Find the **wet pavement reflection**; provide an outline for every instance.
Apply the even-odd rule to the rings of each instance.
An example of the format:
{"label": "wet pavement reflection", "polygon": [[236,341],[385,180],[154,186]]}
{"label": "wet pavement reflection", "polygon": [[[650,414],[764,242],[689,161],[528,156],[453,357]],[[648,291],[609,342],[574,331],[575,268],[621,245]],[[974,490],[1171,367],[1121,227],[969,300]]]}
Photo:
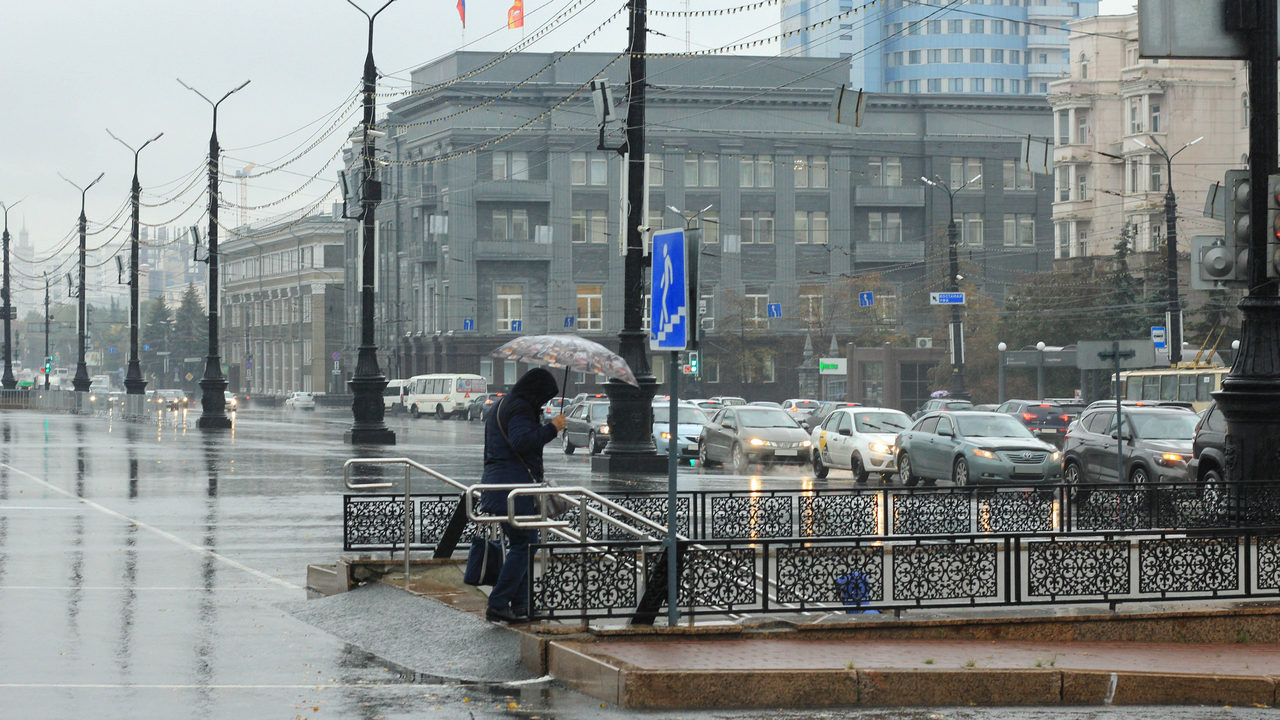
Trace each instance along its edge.
{"label": "wet pavement reflection", "polygon": [[[400,444],[394,447],[352,448],[341,441],[351,419],[347,407],[298,412],[250,407],[237,412],[231,431],[196,430],[197,410],[171,411],[148,423],[126,422],[117,417],[49,415],[25,411],[0,411],[0,666],[0,718],[532,718],[957,718],[1099,718],[1148,716],[1131,709],[868,711],[732,711],[640,713],[609,707],[544,679],[512,683],[482,683],[431,675],[387,661],[296,617],[288,607],[304,602],[307,563],[330,563],[342,552],[342,463],[354,456],[409,456],[464,482],[476,482],[481,471],[481,424],[390,416]],[[823,482],[798,469],[743,476],[682,466],[681,489],[793,488],[847,481],[835,475]],[[547,468],[560,484],[581,484],[608,491],[648,491],[665,489],[666,477],[604,479],[592,476],[587,456],[564,456],[555,444],[546,449]],[[1161,710],[1166,718],[1261,717],[1259,710]],[[444,485],[417,478],[414,492],[444,491]]]}

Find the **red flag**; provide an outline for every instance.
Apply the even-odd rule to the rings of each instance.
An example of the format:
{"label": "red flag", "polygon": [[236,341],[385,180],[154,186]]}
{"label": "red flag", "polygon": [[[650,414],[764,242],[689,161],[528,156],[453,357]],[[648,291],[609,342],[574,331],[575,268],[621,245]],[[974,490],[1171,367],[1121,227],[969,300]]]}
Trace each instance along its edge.
{"label": "red flag", "polygon": [[456,7],[458,12],[461,19],[463,28],[465,29],[465,0],[458,0]]}
{"label": "red flag", "polygon": [[514,0],[508,12],[508,29],[523,28],[523,0]]}

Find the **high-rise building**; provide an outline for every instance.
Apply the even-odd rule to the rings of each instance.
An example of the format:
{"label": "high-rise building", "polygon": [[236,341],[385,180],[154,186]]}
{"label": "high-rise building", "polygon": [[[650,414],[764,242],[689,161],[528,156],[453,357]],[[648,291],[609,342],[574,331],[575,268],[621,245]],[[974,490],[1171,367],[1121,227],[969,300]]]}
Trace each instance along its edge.
{"label": "high-rise building", "polygon": [[848,0],[783,0],[781,11],[783,32],[782,55],[849,58],[851,87],[879,93],[947,93],[1047,95],[1049,83],[1066,75],[1068,64],[1068,21],[1097,15],[1099,2],[1091,0],[978,0],[961,4],[944,0],[888,0],[871,4]]}

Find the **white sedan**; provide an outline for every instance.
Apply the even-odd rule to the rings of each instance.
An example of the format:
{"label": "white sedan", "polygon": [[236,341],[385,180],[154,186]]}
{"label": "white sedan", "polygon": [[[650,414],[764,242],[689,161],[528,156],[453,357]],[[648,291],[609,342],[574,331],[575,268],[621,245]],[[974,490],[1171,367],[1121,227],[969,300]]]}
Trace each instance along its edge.
{"label": "white sedan", "polygon": [[300,410],[314,410],[316,406],[313,393],[300,391],[292,393],[285,401],[283,406],[287,409]]}
{"label": "white sedan", "polygon": [[894,445],[897,434],[911,425],[911,419],[903,412],[891,408],[858,407],[837,409],[828,416],[823,423],[812,431],[812,465],[817,478],[826,478],[831,468],[851,470],[855,482],[864,483],[871,472],[880,473],[882,480],[887,482],[890,476],[897,471]]}

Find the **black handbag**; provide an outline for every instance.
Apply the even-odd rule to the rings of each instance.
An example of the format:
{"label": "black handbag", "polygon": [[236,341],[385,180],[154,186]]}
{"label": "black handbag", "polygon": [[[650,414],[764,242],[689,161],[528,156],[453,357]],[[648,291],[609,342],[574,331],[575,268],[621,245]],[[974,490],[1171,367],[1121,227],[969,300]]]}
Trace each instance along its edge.
{"label": "black handbag", "polygon": [[[553,495],[539,495],[542,512],[548,519],[557,519],[568,513],[571,508],[570,502],[561,495],[557,494]],[[526,462],[512,446],[505,430],[502,425],[500,412],[501,404],[494,412],[499,413],[496,417],[496,425],[511,453],[525,469],[533,483],[546,487],[555,487],[552,482],[544,480],[539,482]]]}
{"label": "black handbag", "polygon": [[474,586],[494,585],[498,579],[504,560],[504,554],[503,547],[500,541],[477,536],[472,538],[464,573],[463,583]]}

